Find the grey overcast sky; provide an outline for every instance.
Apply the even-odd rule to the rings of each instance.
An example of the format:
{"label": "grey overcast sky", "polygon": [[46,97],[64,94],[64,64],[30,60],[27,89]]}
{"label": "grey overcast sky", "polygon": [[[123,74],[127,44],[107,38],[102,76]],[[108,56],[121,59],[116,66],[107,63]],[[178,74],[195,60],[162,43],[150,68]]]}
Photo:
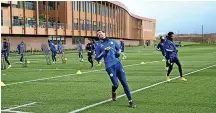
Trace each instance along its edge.
{"label": "grey overcast sky", "polygon": [[117,0],[122,3],[128,7],[129,11],[137,15],[156,19],[156,34],[161,34],[169,32],[167,31],[172,31],[176,33],[188,33],[201,33],[202,31],[202,24],[204,27],[204,33],[216,33],[216,1],[158,1],[132,0]]}

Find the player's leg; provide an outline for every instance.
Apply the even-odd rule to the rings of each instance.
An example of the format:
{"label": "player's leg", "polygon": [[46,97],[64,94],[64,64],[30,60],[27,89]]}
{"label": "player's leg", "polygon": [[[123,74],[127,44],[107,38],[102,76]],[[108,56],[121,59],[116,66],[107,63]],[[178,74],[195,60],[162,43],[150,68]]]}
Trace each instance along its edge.
{"label": "player's leg", "polygon": [[5,55],[5,60],[9,66],[7,67],[10,68],[11,66],[11,65],[8,59],[8,55]]}
{"label": "player's leg", "polygon": [[23,63],[23,54],[20,54],[21,58],[20,56],[20,62]]}
{"label": "player's leg", "polygon": [[169,76],[173,68],[173,60],[172,59],[168,59],[167,62],[168,68],[166,77],[167,81],[171,81],[170,80]]}
{"label": "player's leg", "polygon": [[81,61],[83,61],[83,51],[81,51]]}
{"label": "player's leg", "polygon": [[91,62],[91,68],[93,68],[93,60],[91,52],[88,57],[89,59],[90,64]]}
{"label": "player's leg", "polygon": [[116,70],[116,74],[124,89],[124,91],[128,99],[129,103],[129,107],[137,107],[133,104],[132,97],[130,90],[128,86],[128,82],[127,84],[125,73],[123,67],[121,63],[116,64],[116,68],[115,66]]}
{"label": "player's leg", "polygon": [[56,61],[55,57],[55,53],[56,52],[52,51],[52,59],[54,65],[55,63],[55,59]]}
{"label": "player's leg", "polygon": [[168,71],[169,67],[169,64],[167,58],[166,61],[166,65],[165,63],[166,67],[166,71]]}
{"label": "player's leg", "polygon": [[182,67],[179,59],[177,58],[179,57],[175,57],[175,63],[177,64],[180,76],[180,79],[184,81],[188,80],[184,78],[182,72]]}
{"label": "player's leg", "polygon": [[2,55],[1,56],[1,67],[2,71],[4,69],[6,69],[5,57]]}
{"label": "player's leg", "polygon": [[107,69],[106,70],[111,80],[112,84],[112,100],[115,101],[116,101],[116,91],[118,87],[118,80],[117,79],[115,66],[113,66]]}
{"label": "player's leg", "polygon": [[79,51],[79,60],[82,61],[83,61],[83,58],[82,51]]}
{"label": "player's leg", "polygon": [[54,51],[54,61],[56,64],[56,53],[58,52]]}

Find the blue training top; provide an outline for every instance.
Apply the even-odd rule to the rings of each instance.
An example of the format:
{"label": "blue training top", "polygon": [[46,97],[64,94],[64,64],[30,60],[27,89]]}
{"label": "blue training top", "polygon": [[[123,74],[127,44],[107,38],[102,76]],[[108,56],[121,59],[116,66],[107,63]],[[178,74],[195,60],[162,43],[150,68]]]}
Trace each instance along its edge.
{"label": "blue training top", "polygon": [[4,56],[9,56],[9,43],[7,42],[3,42],[3,47],[2,52]]}
{"label": "blue training top", "polygon": [[173,41],[167,39],[165,42],[164,46],[166,53],[166,58],[170,59],[171,58],[177,57],[178,56],[176,47],[174,43],[173,42]]}
{"label": "blue training top", "polygon": [[82,45],[79,41],[78,46],[78,51],[83,51]]}
{"label": "blue training top", "polygon": [[60,53],[64,51],[64,49],[62,44],[58,44],[58,52],[60,52]]}
{"label": "blue training top", "polygon": [[49,46],[51,51],[53,52],[57,51],[56,50],[55,44],[51,41],[49,41]]}
{"label": "blue training top", "polygon": [[21,43],[17,46],[18,54],[24,54],[25,50],[24,49],[24,45],[25,44]]}
{"label": "blue training top", "polygon": [[[106,69],[120,62],[119,58],[120,54],[120,48],[118,44],[115,40],[106,38],[107,39],[105,39],[101,42],[100,43],[96,48],[96,55],[95,59],[98,61],[100,61],[103,57],[104,59],[104,61]],[[112,47],[111,48],[110,50],[106,50],[104,49],[108,47]]]}

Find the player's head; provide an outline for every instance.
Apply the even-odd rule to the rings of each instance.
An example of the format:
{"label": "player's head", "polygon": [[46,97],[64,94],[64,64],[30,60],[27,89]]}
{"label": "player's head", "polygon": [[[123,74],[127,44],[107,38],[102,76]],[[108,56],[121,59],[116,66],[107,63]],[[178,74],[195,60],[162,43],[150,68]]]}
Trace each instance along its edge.
{"label": "player's head", "polygon": [[21,40],[21,44],[24,44],[23,40],[22,42]]}
{"label": "player's head", "polygon": [[167,35],[167,39],[169,40],[173,40],[173,37],[174,33],[173,32],[169,32]]}
{"label": "player's head", "polygon": [[92,39],[92,42],[95,43],[95,39]]}
{"label": "player's head", "polygon": [[7,42],[7,39],[5,38],[3,38],[3,42]]}
{"label": "player's head", "polygon": [[105,39],[106,37],[104,31],[100,30],[97,30],[97,37],[100,39]]}
{"label": "player's head", "polygon": [[93,41],[93,39],[89,38],[88,39],[91,44]]}

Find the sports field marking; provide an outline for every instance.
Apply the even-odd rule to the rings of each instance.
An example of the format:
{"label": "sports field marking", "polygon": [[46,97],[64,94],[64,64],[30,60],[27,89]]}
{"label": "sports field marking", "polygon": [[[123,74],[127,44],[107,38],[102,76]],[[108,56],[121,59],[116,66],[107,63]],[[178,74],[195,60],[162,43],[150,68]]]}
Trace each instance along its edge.
{"label": "sports field marking", "polygon": [[[112,99],[108,99],[91,105],[89,105],[85,107],[74,110],[68,113],[75,113],[86,110],[87,109],[100,105],[106,103],[110,101],[112,101]],[[149,86],[148,86],[135,90],[131,92],[132,94],[135,93],[139,92],[146,89],[159,85],[163,83],[165,83],[168,81],[163,81],[156,83]],[[184,74],[183,76],[186,76],[200,71],[208,69],[212,67],[215,67],[216,65],[213,65],[200,69]],[[120,98],[126,95],[124,94],[117,96],[117,98]],[[180,77],[175,77],[170,80],[174,80]]]}
{"label": "sports field marking", "polygon": [[[44,78],[32,80],[26,81],[18,82],[7,84],[4,85],[8,86],[13,85],[26,83],[38,81],[46,80],[58,78],[69,76],[76,75],[76,73],[72,74],[69,74],[57,76]],[[106,69],[100,69],[98,70],[94,70],[83,72],[82,71],[83,74],[88,73],[100,71],[101,71]],[[135,64],[123,66],[124,67],[129,67],[139,65],[144,65],[142,64],[138,63],[140,64]],[[145,64],[149,64],[159,62],[161,61],[154,61],[152,62],[145,62]]]}
{"label": "sports field marking", "polygon": [[33,103],[24,104],[19,106],[13,107],[6,109],[0,111],[5,112],[18,113],[29,113],[31,112],[26,112],[18,111],[14,111],[14,109],[20,108],[28,106],[30,106],[37,103],[38,102],[31,102]]}

